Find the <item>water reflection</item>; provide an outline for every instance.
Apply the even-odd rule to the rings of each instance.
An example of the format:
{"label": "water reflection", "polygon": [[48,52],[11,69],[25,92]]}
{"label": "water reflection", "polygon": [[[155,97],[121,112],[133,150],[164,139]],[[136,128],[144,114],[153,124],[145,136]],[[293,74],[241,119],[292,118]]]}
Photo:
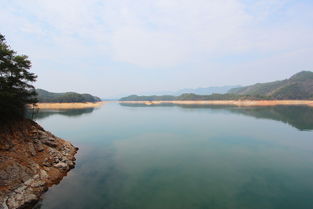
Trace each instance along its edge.
{"label": "water reflection", "polygon": [[267,106],[243,107],[224,105],[192,105],[170,104],[155,104],[151,105],[141,104],[133,104],[119,103],[123,106],[134,107],[144,107],[167,106],[176,106],[187,109],[191,109],[195,108],[200,109],[206,109],[227,111],[229,112],[251,116],[255,118],[265,119],[269,119],[283,122],[288,124],[302,131],[309,130],[313,130],[313,108],[308,106]]}
{"label": "water reflection", "polygon": [[84,108],[80,109],[45,109],[39,110],[39,111],[34,113],[30,112],[28,112],[28,116],[29,118],[33,118],[35,120],[39,120],[55,115],[61,115],[71,117],[79,117],[83,115],[92,113],[95,109],[96,108]]}
{"label": "water reflection", "polygon": [[[49,189],[34,209],[83,209],[87,208],[104,209],[201,209],[205,208],[226,209],[238,208],[243,209],[313,209],[313,151],[312,131],[305,132],[279,122],[268,120],[258,120],[260,114],[262,118],[282,118],[285,122],[292,112],[298,117],[298,111],[307,111],[298,108],[284,109],[273,107],[242,108],[238,107],[204,106],[175,106],[155,107],[145,106],[141,108],[111,104],[100,109],[94,114],[82,116],[79,120],[63,117],[49,117],[39,122],[59,136],[67,138],[80,149],[76,156],[77,165],[61,183]],[[253,117],[242,116],[241,114],[249,115]]]}

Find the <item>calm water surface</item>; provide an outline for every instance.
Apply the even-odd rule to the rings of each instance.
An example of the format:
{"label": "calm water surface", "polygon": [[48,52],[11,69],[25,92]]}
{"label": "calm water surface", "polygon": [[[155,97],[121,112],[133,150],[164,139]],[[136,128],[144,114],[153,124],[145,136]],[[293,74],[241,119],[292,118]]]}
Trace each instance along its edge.
{"label": "calm water surface", "polygon": [[111,103],[105,105],[99,109],[71,110],[59,112],[47,111],[40,113],[37,120],[43,127],[58,136],[67,139],[80,148],[77,158],[77,165],[59,185],[53,187],[44,195],[42,201],[34,208],[49,209],[313,209],[313,108],[303,107],[269,107],[247,108],[212,106],[161,106],[123,105]]}

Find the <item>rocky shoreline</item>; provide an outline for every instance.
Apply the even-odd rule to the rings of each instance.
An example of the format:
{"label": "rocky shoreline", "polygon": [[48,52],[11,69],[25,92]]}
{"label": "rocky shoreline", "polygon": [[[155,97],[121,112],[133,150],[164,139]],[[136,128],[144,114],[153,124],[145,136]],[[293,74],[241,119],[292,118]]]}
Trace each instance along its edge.
{"label": "rocky shoreline", "polygon": [[1,127],[0,134],[0,209],[16,209],[27,207],[37,202],[42,194],[51,186],[60,182],[67,172],[75,167],[75,155],[78,149],[68,142],[55,136],[49,132],[45,130],[35,122],[30,120],[24,120],[10,125],[6,127]]}

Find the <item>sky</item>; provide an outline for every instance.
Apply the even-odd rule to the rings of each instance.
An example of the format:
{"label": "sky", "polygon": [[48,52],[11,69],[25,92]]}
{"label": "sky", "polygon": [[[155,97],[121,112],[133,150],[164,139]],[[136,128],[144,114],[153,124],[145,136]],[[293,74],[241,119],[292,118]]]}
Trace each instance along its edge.
{"label": "sky", "polygon": [[186,88],[232,85],[245,85],[262,82],[284,79],[302,70],[313,70],[313,0],[87,0],[0,0],[0,31],[6,38],[9,45],[20,54],[27,54],[32,62],[32,70],[39,76],[35,86],[54,92],[76,91],[82,93],[90,93],[105,98],[115,98],[131,94],[141,94],[149,92],[170,91]]}

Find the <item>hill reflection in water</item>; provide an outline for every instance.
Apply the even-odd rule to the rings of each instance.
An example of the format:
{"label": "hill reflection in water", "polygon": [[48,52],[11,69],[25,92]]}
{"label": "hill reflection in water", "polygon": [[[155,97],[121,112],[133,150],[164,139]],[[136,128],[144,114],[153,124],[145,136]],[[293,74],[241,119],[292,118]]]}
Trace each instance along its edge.
{"label": "hill reflection in water", "polygon": [[84,108],[80,109],[49,109],[39,110],[38,113],[34,114],[33,119],[35,120],[39,120],[55,115],[61,115],[71,117],[79,117],[83,115],[92,113],[95,109],[96,108]]}
{"label": "hill reflection in water", "polygon": [[179,107],[190,110],[195,108],[200,109],[227,111],[233,113],[245,115],[261,119],[269,119],[286,123],[299,130],[304,131],[309,130],[313,130],[313,108],[308,106],[259,106],[245,107],[218,105],[192,105],[170,104],[155,104],[151,105],[141,104],[133,104],[119,103],[123,106],[134,107],[151,107],[170,106],[174,106]]}

